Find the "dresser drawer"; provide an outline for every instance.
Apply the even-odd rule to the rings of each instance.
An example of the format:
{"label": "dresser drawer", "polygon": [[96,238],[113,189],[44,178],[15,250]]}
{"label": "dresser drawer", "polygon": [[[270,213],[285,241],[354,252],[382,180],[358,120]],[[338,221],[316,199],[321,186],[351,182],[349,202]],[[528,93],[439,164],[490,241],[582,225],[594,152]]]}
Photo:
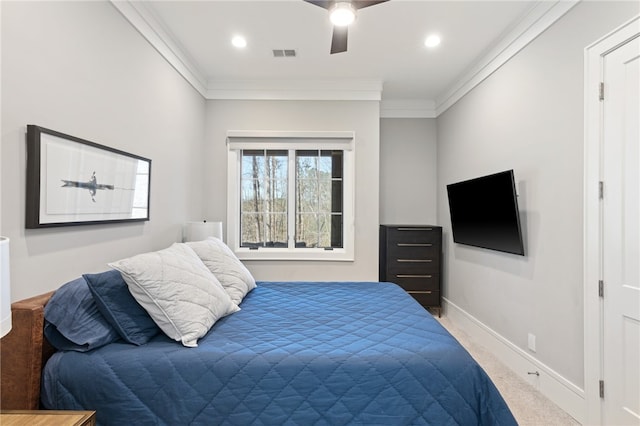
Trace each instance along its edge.
{"label": "dresser drawer", "polygon": [[386,279],[397,284],[407,291],[422,291],[429,290],[434,291],[439,291],[440,288],[439,275],[435,273],[431,274],[426,273],[422,274],[416,274],[399,273],[391,275],[391,273]]}
{"label": "dresser drawer", "polygon": [[440,306],[440,291],[420,291],[422,292],[409,291],[408,293],[423,306]]}
{"label": "dresser drawer", "polygon": [[401,243],[408,244],[425,243],[440,244],[441,235],[438,228],[432,227],[394,227],[390,228],[387,228],[387,235],[388,243],[392,246]]}
{"label": "dresser drawer", "polygon": [[413,274],[428,273],[439,273],[440,269],[440,265],[439,258],[426,259],[389,258],[391,259],[387,259],[386,269],[387,273],[392,275],[395,274],[409,273]]}
{"label": "dresser drawer", "polygon": [[417,259],[435,259],[440,255],[438,246],[433,243],[397,243],[393,244],[389,244],[387,248],[387,257],[392,258]]}

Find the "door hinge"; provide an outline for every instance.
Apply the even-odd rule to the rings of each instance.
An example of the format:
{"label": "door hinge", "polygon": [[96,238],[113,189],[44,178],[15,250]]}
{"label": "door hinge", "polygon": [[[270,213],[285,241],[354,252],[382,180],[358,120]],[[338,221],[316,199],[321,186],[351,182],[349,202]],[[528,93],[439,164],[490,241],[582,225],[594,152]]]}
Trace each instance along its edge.
{"label": "door hinge", "polygon": [[601,199],[602,200],[604,196],[604,185],[603,181],[599,181],[599,199]]}
{"label": "door hinge", "polygon": [[599,280],[598,287],[598,293],[600,298],[604,298],[604,284],[603,280]]}
{"label": "door hinge", "polygon": [[599,100],[602,101],[604,100],[604,82],[600,82],[599,87]]}
{"label": "door hinge", "polygon": [[604,382],[605,381],[601,380],[599,382],[599,394],[600,398],[604,398]]}

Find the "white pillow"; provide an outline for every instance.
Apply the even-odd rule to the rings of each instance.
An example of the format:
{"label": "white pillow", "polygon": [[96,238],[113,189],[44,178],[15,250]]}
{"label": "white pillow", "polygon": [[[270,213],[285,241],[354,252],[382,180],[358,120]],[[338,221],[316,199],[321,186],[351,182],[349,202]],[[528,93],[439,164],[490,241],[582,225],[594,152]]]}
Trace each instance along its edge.
{"label": "white pillow", "polygon": [[166,335],[188,347],[196,347],[198,339],[206,334],[218,319],[239,310],[238,306],[233,302],[218,281],[197,256],[192,249],[184,244],[175,243],[169,248],[155,252],[141,254],[109,264],[113,268],[120,271],[131,293],[138,302],[149,314]]}
{"label": "white pillow", "polygon": [[214,237],[210,237],[205,240],[196,242],[185,243],[195,251],[195,252],[211,272],[215,275],[229,295],[234,303],[238,304],[242,301],[246,294],[256,287],[255,280],[249,271],[228,246],[220,240]]}

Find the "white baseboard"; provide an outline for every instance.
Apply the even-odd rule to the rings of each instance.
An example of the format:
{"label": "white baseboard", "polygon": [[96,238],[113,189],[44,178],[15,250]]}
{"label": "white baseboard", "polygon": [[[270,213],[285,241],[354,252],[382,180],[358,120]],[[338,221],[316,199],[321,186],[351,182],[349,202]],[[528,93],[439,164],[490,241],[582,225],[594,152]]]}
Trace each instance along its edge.
{"label": "white baseboard", "polygon": [[[583,425],[586,419],[586,402],[584,390],[574,384],[543,363],[524,351],[465,311],[447,299],[443,297],[443,310],[448,319],[458,328],[463,331],[476,343],[487,349],[499,359],[505,365],[579,422]],[[530,372],[538,372],[540,376],[528,374]]]}

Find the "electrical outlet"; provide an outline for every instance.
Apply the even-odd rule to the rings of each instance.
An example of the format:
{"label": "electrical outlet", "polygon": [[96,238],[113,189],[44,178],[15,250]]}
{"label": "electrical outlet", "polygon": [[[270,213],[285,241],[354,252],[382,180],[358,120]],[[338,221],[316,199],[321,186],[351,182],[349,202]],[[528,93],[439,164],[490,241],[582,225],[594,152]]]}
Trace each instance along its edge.
{"label": "electrical outlet", "polygon": [[536,352],[536,337],[534,334],[530,333],[528,335],[528,349],[533,352]]}

